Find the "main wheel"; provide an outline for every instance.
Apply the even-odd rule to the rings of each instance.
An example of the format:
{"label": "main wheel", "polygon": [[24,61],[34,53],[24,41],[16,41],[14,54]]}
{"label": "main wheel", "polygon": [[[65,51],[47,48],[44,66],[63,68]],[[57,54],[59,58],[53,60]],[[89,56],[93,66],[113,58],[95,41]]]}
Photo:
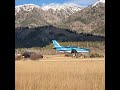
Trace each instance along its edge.
{"label": "main wheel", "polygon": [[71,52],[73,57],[76,57],[77,53],[78,52],[74,49],[73,48]]}

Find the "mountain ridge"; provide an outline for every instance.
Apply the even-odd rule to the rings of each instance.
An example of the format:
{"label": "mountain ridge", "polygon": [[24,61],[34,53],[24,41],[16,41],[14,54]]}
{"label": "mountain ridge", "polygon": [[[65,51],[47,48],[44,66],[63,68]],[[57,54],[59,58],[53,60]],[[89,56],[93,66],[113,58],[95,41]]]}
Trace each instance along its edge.
{"label": "mountain ridge", "polygon": [[97,34],[95,35],[99,34],[105,36],[105,4],[100,2],[95,5],[97,6],[94,6],[90,5],[89,7],[85,8],[80,11],[78,11],[75,13],[71,15],[62,22],[62,24],[59,24],[58,27],[71,29],[77,31],[79,33],[83,32],[84,33],[88,33]]}
{"label": "mountain ridge", "polygon": [[[98,35],[102,35],[105,36],[105,0],[98,0],[97,2],[89,6],[84,8],[80,8],[80,7],[76,5],[67,5],[67,7],[64,3],[64,5],[54,4],[49,4],[41,7],[33,4],[29,4],[21,5],[20,4],[19,9],[17,5],[16,7],[15,14],[15,28],[22,27],[27,27],[31,28],[43,26],[50,25],[52,25],[56,27],[69,29],[75,31],[77,31],[77,33],[89,33]],[[73,7],[75,8],[77,9],[73,9]],[[60,7],[59,9],[57,8]],[[68,7],[69,6],[69,10]],[[63,6],[65,7],[62,7]],[[31,8],[28,8],[29,7]]]}
{"label": "mountain ridge", "polygon": [[[62,22],[63,20],[64,19],[75,12],[76,11],[80,10],[80,9],[78,6],[74,7],[73,5],[74,9],[72,10],[71,11],[72,6],[68,5],[58,5],[61,6],[61,9],[57,10],[57,8],[54,12],[54,8],[53,10],[51,6],[48,10],[45,10],[42,8],[46,6],[41,7],[33,4],[23,4],[25,5],[20,5],[15,7],[15,23],[16,21],[15,25],[16,29],[18,27],[25,27],[27,26],[32,28],[33,27],[41,26],[46,25],[56,25],[58,23]],[[36,18],[41,18],[39,19],[41,20],[38,20],[36,19],[36,21],[33,20],[34,22],[33,23],[32,21],[30,22],[29,20],[30,23],[28,23],[28,19],[31,20],[31,18],[32,18],[34,17],[35,19],[35,15],[36,16],[37,16]],[[24,25],[25,24],[21,21],[23,21],[28,24]],[[29,18],[26,16],[30,16],[31,14],[31,17]],[[38,22],[38,24],[35,24],[35,22],[36,22]],[[32,24],[34,26],[31,26],[31,24],[32,23]],[[27,18],[27,22],[26,20],[25,18]],[[42,24],[39,24],[40,22]],[[64,10],[62,9],[65,8]],[[58,6],[57,7],[58,9]]]}

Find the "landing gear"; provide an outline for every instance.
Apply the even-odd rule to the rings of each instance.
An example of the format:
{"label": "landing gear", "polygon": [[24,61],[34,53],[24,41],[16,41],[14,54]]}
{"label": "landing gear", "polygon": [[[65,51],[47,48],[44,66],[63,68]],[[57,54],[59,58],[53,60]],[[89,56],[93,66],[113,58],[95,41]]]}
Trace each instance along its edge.
{"label": "landing gear", "polygon": [[74,48],[71,52],[73,58],[85,58],[85,57],[82,53],[78,53]]}
{"label": "landing gear", "polygon": [[77,52],[74,48],[71,52],[72,53],[72,57],[76,57],[78,53]]}

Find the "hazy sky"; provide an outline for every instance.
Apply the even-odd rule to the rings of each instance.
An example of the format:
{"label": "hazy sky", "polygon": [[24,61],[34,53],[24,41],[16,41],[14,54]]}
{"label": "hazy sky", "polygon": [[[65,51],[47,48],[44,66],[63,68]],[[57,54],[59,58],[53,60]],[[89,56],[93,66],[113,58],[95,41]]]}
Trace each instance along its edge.
{"label": "hazy sky", "polygon": [[98,0],[15,0],[15,5],[29,4],[32,4],[41,5],[39,6],[48,4],[53,3],[61,4],[66,3],[73,3],[77,4],[81,6],[87,6],[92,4],[96,2]]}

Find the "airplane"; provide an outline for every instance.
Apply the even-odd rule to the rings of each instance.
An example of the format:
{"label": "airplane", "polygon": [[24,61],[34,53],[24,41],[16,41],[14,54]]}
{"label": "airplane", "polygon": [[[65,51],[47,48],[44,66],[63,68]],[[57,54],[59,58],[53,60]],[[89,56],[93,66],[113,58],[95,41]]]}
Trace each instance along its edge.
{"label": "airplane", "polygon": [[90,49],[88,48],[82,48],[75,46],[60,46],[60,45],[56,40],[52,40],[53,45],[54,45],[53,49],[57,49],[55,50],[62,53],[85,53],[90,52]]}

